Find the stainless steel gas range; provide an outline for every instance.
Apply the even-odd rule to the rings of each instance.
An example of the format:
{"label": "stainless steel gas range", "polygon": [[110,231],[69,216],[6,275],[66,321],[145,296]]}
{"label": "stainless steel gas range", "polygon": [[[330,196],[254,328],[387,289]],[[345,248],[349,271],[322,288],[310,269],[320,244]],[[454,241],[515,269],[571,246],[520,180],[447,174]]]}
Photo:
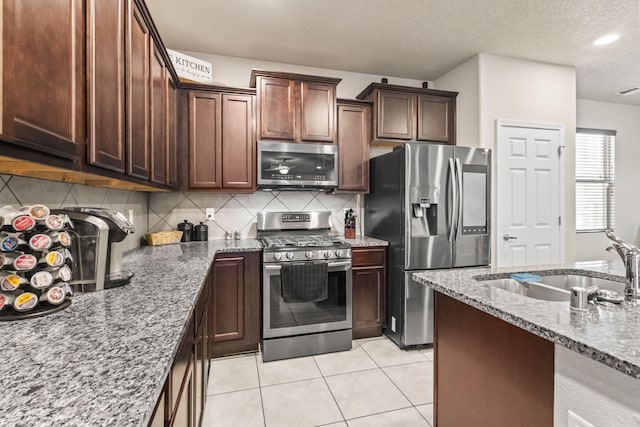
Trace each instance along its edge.
{"label": "stainless steel gas range", "polygon": [[260,212],[257,217],[257,232],[263,244],[263,279],[262,288],[263,310],[262,355],[263,361],[269,361],[350,349],[352,337],[352,274],[350,245],[330,235],[331,227],[331,212],[315,212]]}

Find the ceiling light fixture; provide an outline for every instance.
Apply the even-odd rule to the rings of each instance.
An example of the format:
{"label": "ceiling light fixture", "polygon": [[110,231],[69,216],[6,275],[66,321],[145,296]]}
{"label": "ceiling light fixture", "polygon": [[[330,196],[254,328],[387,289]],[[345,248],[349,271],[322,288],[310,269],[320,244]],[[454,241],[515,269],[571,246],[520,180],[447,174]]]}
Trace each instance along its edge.
{"label": "ceiling light fixture", "polygon": [[593,42],[593,45],[598,46],[606,45],[614,42],[620,38],[620,35],[616,34],[611,34],[600,37]]}

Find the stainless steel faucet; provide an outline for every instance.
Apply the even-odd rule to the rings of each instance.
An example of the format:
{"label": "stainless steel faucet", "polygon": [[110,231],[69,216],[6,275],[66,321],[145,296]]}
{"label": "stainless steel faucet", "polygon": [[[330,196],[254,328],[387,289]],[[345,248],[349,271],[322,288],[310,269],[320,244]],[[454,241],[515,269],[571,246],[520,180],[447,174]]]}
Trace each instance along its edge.
{"label": "stainless steel faucet", "polygon": [[626,278],[625,295],[628,300],[640,302],[640,249],[633,245],[628,244],[617,237],[612,230],[608,230],[604,233],[612,242],[606,251],[616,251],[621,258],[625,266],[626,272]]}

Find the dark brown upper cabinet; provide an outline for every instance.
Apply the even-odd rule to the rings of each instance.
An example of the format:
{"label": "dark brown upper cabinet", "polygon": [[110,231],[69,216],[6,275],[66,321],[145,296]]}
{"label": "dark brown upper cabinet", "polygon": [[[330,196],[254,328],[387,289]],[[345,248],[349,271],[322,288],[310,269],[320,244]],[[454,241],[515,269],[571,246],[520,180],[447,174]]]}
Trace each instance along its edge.
{"label": "dark brown upper cabinet", "polygon": [[257,89],[257,136],[259,140],[278,140],[282,141],[332,143],[336,141],[336,128],[335,124],[336,108],[336,87],[341,79],[271,71],[252,70],[250,86]]}
{"label": "dark brown upper cabinet", "polygon": [[1,101],[2,105],[2,123],[0,131],[5,141],[61,158],[72,159],[80,157],[84,148],[85,134],[85,0],[2,0],[2,68],[0,77],[2,81]]}
{"label": "dark brown upper cabinet", "polygon": [[87,102],[88,124],[87,147],[87,163],[121,173],[125,173],[125,129],[124,116],[125,94],[124,34],[125,16],[125,0],[104,1],[96,0],[88,0],[87,5],[87,32]]}
{"label": "dark brown upper cabinet", "polygon": [[221,133],[222,129],[221,116],[221,103],[222,95],[218,93],[191,91],[189,95],[189,182],[189,188],[218,189],[222,187],[222,156]]}
{"label": "dark brown upper cabinet", "polygon": [[338,190],[364,192],[369,192],[369,151],[371,120],[371,104],[368,102],[344,100],[339,99],[337,104],[338,152],[339,171]]}
{"label": "dark brown upper cabinet", "polygon": [[195,189],[255,190],[255,133],[254,122],[255,96],[249,93],[215,93],[204,91],[189,91],[189,187]]}
{"label": "dark brown upper cabinet", "polygon": [[251,189],[255,187],[255,135],[253,123],[254,95],[242,95],[222,94],[222,186],[226,189]]}
{"label": "dark brown upper cabinet", "polygon": [[456,109],[456,102],[457,92],[453,92],[430,89],[409,87],[378,83],[372,83],[362,92],[358,95],[357,99],[373,101],[373,119],[372,123],[373,143],[377,145],[392,145],[413,140],[455,145]]}
{"label": "dark brown upper cabinet", "polygon": [[178,91],[171,83],[169,73],[166,73],[168,92],[167,119],[167,177],[166,183],[170,187],[175,189],[178,185],[178,121],[177,117]]}
{"label": "dark brown upper cabinet", "polygon": [[127,22],[125,35],[126,51],[126,75],[127,91],[126,95],[127,119],[126,123],[127,129],[127,174],[145,180],[149,180],[151,171],[150,160],[150,130],[149,126],[150,100],[150,87],[149,83],[150,67],[150,34],[149,29],[138,6],[134,0],[127,0]]}
{"label": "dark brown upper cabinet", "polygon": [[151,38],[150,84],[150,119],[151,169],[151,181],[160,184],[166,184],[167,178],[167,154],[168,149],[167,130],[167,117],[168,113],[167,108],[168,82],[166,78],[166,68],[162,57],[158,49]]}

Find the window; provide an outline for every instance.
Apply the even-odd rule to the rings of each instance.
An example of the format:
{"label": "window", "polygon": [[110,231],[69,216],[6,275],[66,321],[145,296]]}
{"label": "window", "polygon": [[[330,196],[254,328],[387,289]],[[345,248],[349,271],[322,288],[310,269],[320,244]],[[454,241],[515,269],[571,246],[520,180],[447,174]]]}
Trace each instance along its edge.
{"label": "window", "polygon": [[605,230],[614,228],[615,203],[614,190],[614,165],[615,161],[614,146],[616,131],[588,129],[577,129],[576,136],[576,232],[601,232]]}

